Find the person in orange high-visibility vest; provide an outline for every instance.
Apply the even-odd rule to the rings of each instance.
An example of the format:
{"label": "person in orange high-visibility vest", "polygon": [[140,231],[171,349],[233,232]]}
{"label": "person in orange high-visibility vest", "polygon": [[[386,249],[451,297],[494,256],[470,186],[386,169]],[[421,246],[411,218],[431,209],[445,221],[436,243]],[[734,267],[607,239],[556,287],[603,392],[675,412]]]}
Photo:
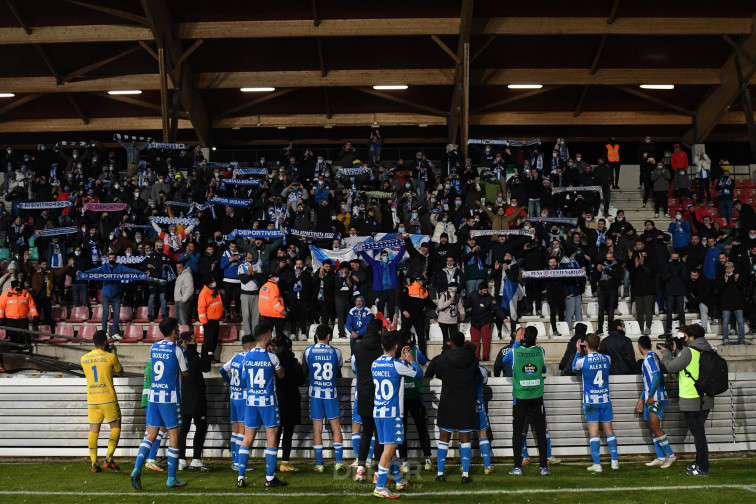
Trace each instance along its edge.
{"label": "person in orange high-visibility vest", "polygon": [[9,328],[15,328],[29,330],[29,315],[33,316],[34,327],[36,328],[39,323],[39,317],[35,302],[29,292],[23,289],[18,279],[11,282],[11,288],[0,295],[0,319],[2,319],[2,325],[8,327],[7,333],[11,342],[19,344],[25,344],[27,352],[31,353],[31,334],[13,331]]}
{"label": "person in orange high-visibility vest", "polygon": [[604,156],[609,166],[614,174],[614,183],[612,187],[614,189],[619,189],[618,185],[620,169],[620,147],[613,136],[610,141],[604,147]]}
{"label": "person in orange high-visibility vest", "polygon": [[283,298],[281,296],[278,284],[278,272],[271,274],[267,282],[261,287],[259,295],[259,309],[261,322],[269,325],[274,328],[276,337],[281,337],[283,334],[286,312]]}
{"label": "person in orange high-visibility vest", "polygon": [[198,297],[197,309],[200,323],[203,325],[204,340],[201,352],[201,357],[204,362],[208,357],[216,362],[220,362],[219,358],[215,357],[216,349],[218,343],[219,327],[220,321],[223,317],[223,308],[221,295],[217,290],[217,285],[215,279],[211,277],[206,282]]}

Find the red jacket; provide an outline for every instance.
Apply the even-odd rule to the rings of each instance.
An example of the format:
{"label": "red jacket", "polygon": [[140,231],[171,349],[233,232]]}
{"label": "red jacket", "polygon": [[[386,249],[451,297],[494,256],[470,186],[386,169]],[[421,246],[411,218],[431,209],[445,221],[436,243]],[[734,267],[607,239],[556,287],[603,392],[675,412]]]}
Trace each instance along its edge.
{"label": "red jacket", "polygon": [[679,144],[675,144],[673,147],[681,150],[678,152],[673,152],[671,155],[671,159],[670,163],[673,170],[688,169],[689,167],[689,162],[688,157],[686,152],[681,149]]}

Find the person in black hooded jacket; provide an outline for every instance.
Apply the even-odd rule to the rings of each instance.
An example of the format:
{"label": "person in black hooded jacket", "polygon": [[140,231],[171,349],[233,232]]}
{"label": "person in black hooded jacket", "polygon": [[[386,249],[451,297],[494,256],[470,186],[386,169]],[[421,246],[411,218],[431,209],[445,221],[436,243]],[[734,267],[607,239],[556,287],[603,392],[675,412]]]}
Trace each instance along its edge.
{"label": "person in black hooded jacket", "polygon": [[[188,365],[188,374],[183,377],[181,385],[181,412],[184,417],[179,435],[179,470],[190,469],[204,472],[211,470],[203,464],[201,459],[206,435],[208,428],[206,386],[203,375],[211,370],[210,360],[201,358],[197,350],[197,345],[193,331],[186,331],[180,334],[180,342],[186,352],[186,357]],[[187,467],[186,456],[186,439],[193,420],[195,425],[195,432],[193,442],[193,459],[191,465]]]}
{"label": "person in black hooded jacket", "polygon": [[463,467],[462,484],[472,482],[468,474],[471,455],[471,431],[477,429],[476,398],[474,382],[479,373],[478,362],[474,354],[464,347],[465,342],[464,333],[458,332],[451,336],[448,348],[430,362],[426,372],[428,378],[437,377],[443,382],[438,407],[437,425],[439,430],[439,436],[437,457],[438,473],[436,481],[444,482],[444,465],[449,443],[454,430],[459,430],[460,451]]}
{"label": "person in black hooded jacket", "polygon": [[282,449],[281,466],[289,465],[292,442],[295,427],[300,424],[301,414],[301,399],[299,387],[306,383],[306,378],[302,367],[292,351],[292,340],[285,335],[275,340],[275,353],[285,371],[284,379],[276,377],[276,388],[281,426],[279,433],[279,445]]}
{"label": "person in black hooded jacket", "polygon": [[561,372],[561,376],[574,376],[575,374],[572,369],[572,365],[576,352],[576,343],[578,340],[582,340],[586,337],[587,327],[584,323],[577,323],[574,327],[574,334],[567,344],[565,352],[561,361],[560,360],[559,368]]}
{"label": "person in black hooded jacket", "polygon": [[636,366],[635,351],[631,340],[625,334],[625,326],[623,321],[619,319],[615,319],[608,332],[608,334],[601,342],[599,348],[599,352],[610,357],[611,361],[610,372],[611,375],[628,375],[637,374]]}

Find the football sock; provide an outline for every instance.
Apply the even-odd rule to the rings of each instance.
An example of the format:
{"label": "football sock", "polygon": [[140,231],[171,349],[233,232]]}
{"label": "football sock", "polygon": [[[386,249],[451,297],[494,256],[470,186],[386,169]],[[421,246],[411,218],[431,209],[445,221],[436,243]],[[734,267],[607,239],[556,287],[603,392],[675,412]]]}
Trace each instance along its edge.
{"label": "football sock", "polygon": [[99,433],[95,432],[88,432],[88,445],[89,453],[92,465],[97,465],[98,436]]}
{"label": "football sock", "polygon": [[665,457],[664,452],[660,446],[659,443],[658,439],[654,436],[652,438],[657,458],[661,459]]}
{"label": "football sock", "polygon": [[315,445],[313,446],[315,455],[316,463],[317,466],[323,465],[323,446],[321,445]]}
{"label": "football sock", "polygon": [[277,456],[277,447],[272,447],[266,446],[265,452],[266,470],[266,478],[268,481],[272,480],[275,476],[275,472]]}
{"label": "football sock", "polygon": [[545,433],[546,437],[547,453],[547,459],[552,457],[552,450],[551,443],[550,434],[548,429],[546,429]]}
{"label": "football sock", "polygon": [[341,443],[334,443],[333,447],[334,447],[335,456],[337,464],[338,463],[343,463],[343,444]]}
{"label": "football sock", "polygon": [[594,464],[600,464],[600,437],[590,437],[590,449]]}
{"label": "football sock", "polygon": [[443,442],[439,441],[437,451],[437,459],[438,475],[443,475],[444,471],[445,461],[448,451],[448,443]]}
{"label": "football sock", "polygon": [[133,469],[132,476],[140,473],[146,457],[149,453],[153,444],[154,443],[144,438],[142,442],[141,442],[135,462],[134,471]]}
{"label": "football sock", "polygon": [[658,442],[665,456],[671,457],[674,456],[674,452],[669,444],[666,434],[659,438],[658,437]]}
{"label": "football sock", "polygon": [[175,478],[178,464],[179,450],[174,448],[169,447],[168,452],[168,476],[169,480]]}
{"label": "football sock", "polygon": [[386,487],[388,476],[389,469],[379,465],[378,468],[378,476],[376,486],[377,489],[381,489]]}
{"label": "football sock", "polygon": [[479,447],[480,451],[485,467],[489,467],[491,464],[491,449],[489,440],[487,438],[479,439]]}
{"label": "football sock", "polygon": [[[618,454],[616,437],[615,435],[611,435],[607,437],[607,443],[609,447],[612,461],[618,461]],[[661,447],[661,440],[660,445]]]}
{"label": "football sock", "polygon": [[469,474],[472,451],[471,447],[471,443],[460,443],[459,453],[462,465],[463,476],[468,478]]}
{"label": "football sock", "polygon": [[367,457],[368,460],[371,460],[373,458],[375,445],[375,434],[371,439],[369,451]]}
{"label": "football sock", "polygon": [[527,434],[523,432],[522,437],[522,458],[524,459],[529,458],[529,456],[527,446]]}
{"label": "football sock", "polygon": [[249,447],[240,446],[238,449],[238,458],[237,462],[238,466],[238,473],[239,477],[244,477],[245,475],[246,468],[249,457],[250,449]]}
{"label": "football sock", "polygon": [[152,444],[147,460],[156,460],[160,445],[165,433],[161,431],[159,431],[155,439]]}
{"label": "football sock", "polygon": [[398,459],[395,457],[393,457],[390,463],[390,472],[394,478],[395,482],[400,482],[402,479],[402,475],[400,471],[400,467]]}
{"label": "football sock", "polygon": [[354,453],[355,458],[358,458],[360,443],[361,436],[360,433],[352,433],[352,449]]}
{"label": "football sock", "polygon": [[106,457],[106,461],[112,460],[113,455],[115,451],[119,441],[121,429],[119,428],[112,428],[108,442],[108,447]]}

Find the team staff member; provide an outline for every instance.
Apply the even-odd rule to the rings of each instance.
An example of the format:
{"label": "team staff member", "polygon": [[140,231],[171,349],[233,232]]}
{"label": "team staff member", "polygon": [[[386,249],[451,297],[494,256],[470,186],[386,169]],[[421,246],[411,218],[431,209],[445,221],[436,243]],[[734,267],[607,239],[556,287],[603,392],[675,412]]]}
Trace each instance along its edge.
{"label": "team staff member", "polygon": [[[32,315],[35,326],[39,323],[39,318],[35,302],[29,292],[22,288],[20,281],[14,279],[11,283],[11,288],[0,296],[0,318],[4,319],[4,326],[11,328],[15,328],[29,330],[29,326],[28,315]],[[12,343],[21,344],[25,344],[26,350],[31,354],[31,335],[28,333],[24,333],[8,330],[8,335]]]}
{"label": "team staff member", "polygon": [[279,280],[278,273],[270,274],[268,281],[261,287],[259,297],[259,310],[262,323],[269,325],[274,329],[277,337],[282,337],[284,333],[284,327],[286,312],[283,298],[282,298],[278,283]]}
{"label": "team staff member", "polygon": [[513,430],[512,439],[514,458],[514,467],[510,474],[515,475],[522,475],[522,449],[524,424],[527,417],[531,418],[536,436],[540,461],[540,475],[545,476],[551,475],[547,459],[546,424],[543,402],[544,386],[544,379],[546,371],[543,348],[536,346],[537,330],[533,327],[518,329],[512,350],[503,357],[503,363],[512,365],[513,376]]}
{"label": "team staff member", "polygon": [[[193,331],[185,331],[180,334],[180,344],[186,352],[188,371],[187,375],[182,381],[182,424],[179,436],[179,470],[189,469],[204,472],[211,471],[201,460],[206,435],[208,431],[206,386],[203,375],[211,370],[210,361],[201,359],[197,351],[197,345]],[[195,431],[193,439],[193,456],[191,466],[186,463],[186,439],[193,420],[195,427]]]}
{"label": "team staff member", "polygon": [[214,362],[219,362],[214,355],[218,343],[219,325],[223,317],[223,307],[221,297],[217,290],[217,284],[215,278],[211,277],[206,280],[205,285],[199,295],[197,307],[198,311],[199,320],[203,327],[204,339],[203,345],[201,351],[201,356],[204,361],[209,356]]}
{"label": "team staff member", "polygon": [[166,426],[169,436],[167,488],[179,488],[188,485],[176,478],[179,451],[178,449],[179,433],[182,423],[181,402],[181,377],[188,375],[188,366],[184,349],[176,341],[180,331],[177,319],[168,316],[160,324],[160,330],[165,339],[152,345],[150,352],[150,358],[152,362],[152,380],[146,414],[147,432],[140,445],[134,468],[131,474],[131,484],[134,489],[141,490],[141,468],[161,427]]}
{"label": "team staff member", "polygon": [[101,330],[92,335],[95,349],[84,355],[80,361],[87,383],[88,421],[90,425],[88,444],[91,462],[91,473],[101,472],[97,456],[98,440],[101,424],[103,420],[109,424],[111,429],[105,461],[103,466],[107,469],[117,472],[119,467],[113,460],[113,455],[119,441],[121,422],[121,414],[116,392],[113,383],[113,374],[121,375],[123,371],[117,356],[113,353],[106,351],[107,341],[107,334]]}
{"label": "team staff member", "polygon": [[709,470],[708,447],[705,430],[705,423],[714,405],[714,398],[706,395],[702,397],[696,392],[695,381],[699,376],[699,365],[701,352],[711,350],[711,346],[705,338],[705,332],[699,324],[691,324],[680,329],[685,338],[686,346],[679,350],[674,342],[671,349],[664,348],[663,359],[664,366],[669,373],[678,373],[679,389],[679,408],[683,412],[694,440],[696,451],[696,463],[687,466],[686,474],[696,476],[709,476]]}
{"label": "team staff member", "polygon": [[[411,415],[419,436],[420,443],[425,459],[424,469],[429,472],[432,468],[430,440],[427,424],[426,406],[423,397],[423,380],[419,378],[405,378],[404,383],[404,429],[407,433],[408,421],[408,415]],[[427,364],[428,359],[412,342],[411,334],[407,331],[402,331],[404,342],[401,347],[409,346],[414,359],[421,366]],[[405,442],[397,448],[402,462],[401,469],[403,473],[409,472],[408,455],[408,446],[405,438]]]}

